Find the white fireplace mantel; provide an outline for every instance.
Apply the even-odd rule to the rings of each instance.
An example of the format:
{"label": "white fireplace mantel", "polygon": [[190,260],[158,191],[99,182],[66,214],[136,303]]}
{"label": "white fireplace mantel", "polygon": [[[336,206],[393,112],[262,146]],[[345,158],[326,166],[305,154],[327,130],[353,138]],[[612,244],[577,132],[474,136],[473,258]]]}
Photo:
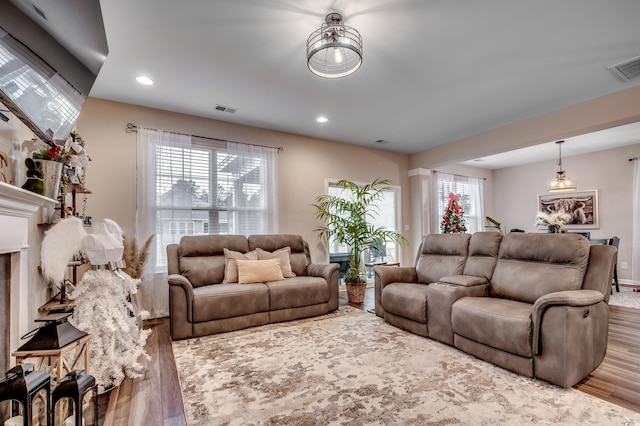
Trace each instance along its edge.
{"label": "white fireplace mantel", "polygon": [[[28,237],[27,220],[35,215],[40,215],[40,207],[48,214],[52,213],[57,201],[0,181],[0,227],[3,231],[0,241],[0,253],[8,253],[15,252],[28,247]],[[38,216],[38,220],[43,219]]]}
{"label": "white fireplace mantel", "polygon": [[11,258],[10,285],[10,311],[8,316],[9,330],[3,330],[5,335],[9,334],[9,350],[14,351],[19,346],[20,336],[24,335],[30,327],[29,315],[35,315],[35,307],[39,306],[41,295],[37,293],[35,284],[30,285],[31,278],[36,276],[39,261],[40,241],[40,234],[37,224],[43,222],[45,217],[51,217],[57,202],[54,200],[6,183],[0,182],[0,228],[2,232],[0,236],[0,254],[10,254]]}

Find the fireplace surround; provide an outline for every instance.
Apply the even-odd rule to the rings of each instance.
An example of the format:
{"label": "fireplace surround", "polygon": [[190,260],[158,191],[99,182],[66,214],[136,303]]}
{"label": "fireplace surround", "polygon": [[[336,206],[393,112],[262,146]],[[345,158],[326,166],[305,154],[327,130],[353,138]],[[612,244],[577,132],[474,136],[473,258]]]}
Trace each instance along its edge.
{"label": "fireplace surround", "polygon": [[9,355],[20,346],[20,337],[36,326],[34,321],[38,314],[38,309],[47,299],[47,287],[44,283],[38,270],[42,233],[38,226],[55,209],[56,201],[5,183],[0,181],[0,254],[5,269],[2,273],[7,294],[0,303],[10,308],[0,315],[5,315],[0,322],[5,340],[5,344],[1,346],[0,367],[4,368],[9,360]]}

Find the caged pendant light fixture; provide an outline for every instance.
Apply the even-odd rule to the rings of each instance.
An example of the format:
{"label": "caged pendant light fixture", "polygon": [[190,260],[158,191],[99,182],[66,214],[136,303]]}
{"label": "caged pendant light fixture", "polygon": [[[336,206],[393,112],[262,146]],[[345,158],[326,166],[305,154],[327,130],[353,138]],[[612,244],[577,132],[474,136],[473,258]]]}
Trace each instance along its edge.
{"label": "caged pendant light fixture", "polygon": [[566,176],[564,170],[562,170],[562,166],[561,147],[564,141],[557,141],[556,144],[558,144],[559,152],[559,158],[557,163],[560,171],[556,172],[556,177],[548,182],[548,192],[563,192],[572,191],[577,189],[577,183],[576,179],[572,178]]}
{"label": "caged pendant light fixture", "polygon": [[362,39],[358,31],[353,28],[344,25],[341,14],[337,13],[331,13],[326,15],[324,24],[309,36],[306,47],[308,68],[316,75],[327,78],[338,78],[350,75],[359,69],[362,63]]}

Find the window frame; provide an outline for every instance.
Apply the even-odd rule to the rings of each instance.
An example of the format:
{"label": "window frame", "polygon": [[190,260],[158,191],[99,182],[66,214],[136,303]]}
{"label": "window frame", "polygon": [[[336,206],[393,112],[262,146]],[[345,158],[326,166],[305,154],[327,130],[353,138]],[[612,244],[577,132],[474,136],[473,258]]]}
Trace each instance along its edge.
{"label": "window frame", "polygon": [[[401,186],[390,184],[391,191],[394,195],[395,206],[394,211],[395,218],[394,223],[395,229],[392,230],[402,235],[402,213],[401,190]],[[391,242],[394,246],[394,250],[391,256],[394,262],[401,262],[402,251],[398,244]],[[325,186],[324,193],[329,195],[329,187],[336,187],[337,183],[342,179],[326,178],[325,181]],[[327,241],[327,253],[329,257],[339,255],[346,254],[346,251],[342,252],[331,252],[331,243]],[[353,182],[359,186],[367,185],[367,182],[357,181]],[[389,256],[388,251],[386,256]]]}

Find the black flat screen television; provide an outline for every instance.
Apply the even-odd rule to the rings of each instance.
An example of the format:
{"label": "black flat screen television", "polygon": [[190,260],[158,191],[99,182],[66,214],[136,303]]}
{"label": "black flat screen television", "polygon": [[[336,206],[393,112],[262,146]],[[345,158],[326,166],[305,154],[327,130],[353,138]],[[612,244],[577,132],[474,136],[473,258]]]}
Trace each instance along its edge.
{"label": "black flat screen television", "polygon": [[[24,2],[16,1],[0,0],[0,101],[19,118],[43,141],[53,144],[55,140],[66,140],[74,126],[99,70],[108,52],[100,8],[98,0],[74,0],[66,3],[44,4],[53,7],[73,6],[74,1],[83,17],[94,20],[95,24],[89,26],[92,31],[102,32],[98,37],[87,37],[87,39],[105,40],[100,47],[102,62],[98,63],[86,61],[89,67],[58,41],[72,22],[47,20],[45,12],[39,9],[37,13],[28,8]],[[25,10],[31,13],[34,18],[42,21],[44,25],[39,25]],[[70,20],[77,11],[68,13]],[[60,29],[60,34],[55,34],[56,28]],[[83,39],[76,42],[83,43]]]}

